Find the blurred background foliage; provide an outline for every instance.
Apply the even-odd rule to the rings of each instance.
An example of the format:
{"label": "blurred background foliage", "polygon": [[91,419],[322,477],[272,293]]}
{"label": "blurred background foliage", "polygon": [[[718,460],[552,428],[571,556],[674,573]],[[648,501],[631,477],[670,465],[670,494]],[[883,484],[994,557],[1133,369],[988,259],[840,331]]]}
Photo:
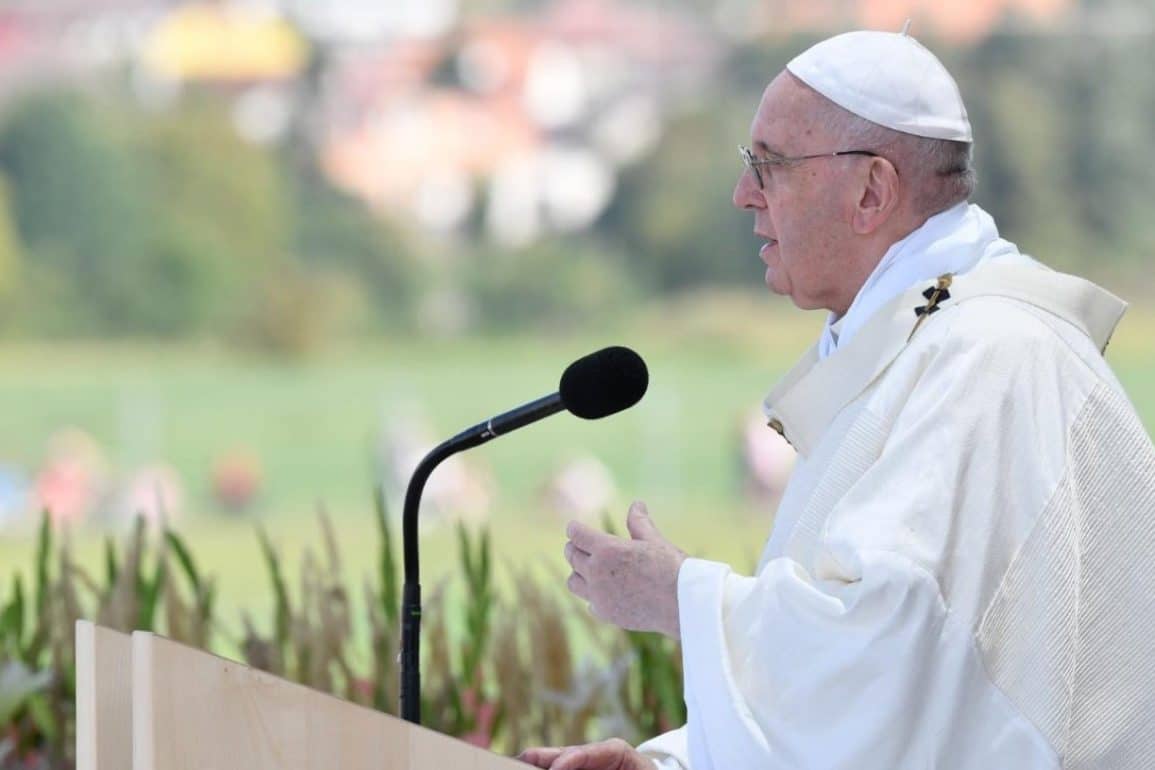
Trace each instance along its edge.
{"label": "blurred background foliage", "polygon": [[[1,329],[9,339],[104,338],[218,339],[291,354],[364,335],[516,328],[527,323],[566,328],[619,310],[641,295],[650,299],[711,285],[756,284],[755,243],[745,216],[727,204],[738,167],[732,146],[743,139],[763,84],[812,38],[791,38],[730,47],[716,76],[720,89],[672,115],[651,153],[623,170],[612,201],[591,228],[516,249],[493,242],[477,224],[449,237],[420,232],[409,220],[376,212],[337,188],[291,140],[274,147],[246,142],[234,130],[224,95],[208,91],[193,93],[162,113],[142,106],[113,81],[98,89],[53,88],[17,99],[0,113],[0,294],[6,297]],[[1147,38],[1120,34],[1078,38],[997,34],[965,49],[929,41],[959,78],[975,127],[980,184],[977,202],[994,212],[1004,233],[1045,262],[1117,284],[1149,281],[1146,263],[1155,241],[1155,220],[1146,211],[1146,193],[1155,187],[1155,77]],[[437,300],[448,290],[462,307],[455,319],[437,316]]]}
{"label": "blurred background foliage", "polygon": [[[242,141],[221,106],[209,98],[195,100],[163,115],[144,114],[116,90],[101,94],[56,90],[30,97],[13,106],[0,131],[0,170],[7,183],[2,217],[4,288],[17,304],[8,313],[6,331],[12,337],[197,339],[209,336],[248,342],[286,353],[307,352],[318,334],[335,332],[332,303],[346,304],[344,295],[359,287],[361,309],[380,308],[373,327],[405,328],[417,280],[415,260],[391,229],[309,171],[298,169],[281,154]],[[307,327],[271,334],[283,324]]]}

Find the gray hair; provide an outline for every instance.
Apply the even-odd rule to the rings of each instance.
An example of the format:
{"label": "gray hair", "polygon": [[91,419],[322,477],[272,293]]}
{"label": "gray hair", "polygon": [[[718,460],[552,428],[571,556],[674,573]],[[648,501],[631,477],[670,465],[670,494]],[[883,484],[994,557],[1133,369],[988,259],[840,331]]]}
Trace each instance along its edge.
{"label": "gray hair", "polygon": [[832,132],[839,141],[839,149],[870,150],[884,156],[894,164],[901,178],[911,185],[912,205],[917,214],[928,216],[934,215],[970,198],[975,189],[977,178],[973,163],[972,144],[964,142],[929,138],[900,132],[859,117],[822,96],[820,101],[823,105],[816,117],[818,122]]}

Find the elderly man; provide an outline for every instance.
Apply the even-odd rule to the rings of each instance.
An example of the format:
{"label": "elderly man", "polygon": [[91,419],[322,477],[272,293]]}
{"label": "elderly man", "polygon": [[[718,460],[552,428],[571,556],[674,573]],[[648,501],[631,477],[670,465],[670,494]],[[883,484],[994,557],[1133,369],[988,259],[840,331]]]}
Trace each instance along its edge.
{"label": "elderly man", "polygon": [[767,87],[753,121],[733,204],[752,213],[770,288],[805,308],[831,311],[820,341],[765,399],[767,421],[796,447],[800,457],[755,576],[738,576],[725,565],[688,557],[660,535],[642,503],[628,513],[629,539],[618,539],[576,523],[568,528],[569,587],[598,617],[626,628],[660,632],[682,641],[688,725],[632,748],[622,740],[522,752],[524,762],[554,770],[832,770],[1097,768],[1123,770],[1155,767],[1155,646],[1147,629],[1155,618],[1155,449],[1101,355],[1125,306],[1083,279],[1050,271],[999,237],[991,217],[967,201],[973,186],[970,126],[955,82],[933,55],[906,34],[856,32],[823,41],[798,57]]}

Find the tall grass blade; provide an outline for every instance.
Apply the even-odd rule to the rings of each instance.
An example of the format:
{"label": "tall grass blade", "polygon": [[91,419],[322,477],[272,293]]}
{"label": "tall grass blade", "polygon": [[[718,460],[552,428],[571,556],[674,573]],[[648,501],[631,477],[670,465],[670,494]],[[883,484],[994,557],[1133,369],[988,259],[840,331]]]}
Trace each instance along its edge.
{"label": "tall grass blade", "polygon": [[113,539],[110,534],[104,538],[105,571],[106,587],[109,592],[118,580],[119,568],[115,546]]}
{"label": "tall grass blade", "polygon": [[387,622],[391,625],[396,625],[399,620],[400,611],[399,592],[399,580],[395,558],[393,541],[384,488],[379,485],[374,496],[376,518],[380,535],[379,556],[380,604]]}
{"label": "tall grass blade", "polygon": [[277,648],[283,659],[290,639],[291,607],[290,600],[281,567],[280,561],[270,540],[263,527],[258,527],[258,536],[264,558],[273,586],[275,605],[275,625],[274,638]]}
{"label": "tall grass blade", "polygon": [[201,594],[201,577],[194,560],[187,546],[177,533],[167,528],[164,534],[167,544],[190,583],[194,594]]}
{"label": "tall grass blade", "polygon": [[49,512],[45,510],[42,514],[41,524],[39,530],[36,555],[36,594],[35,605],[38,616],[42,616],[45,611],[48,597],[49,571],[53,535]]}
{"label": "tall grass blade", "polygon": [[18,574],[14,576],[12,597],[0,620],[0,640],[4,641],[9,654],[17,654],[22,648],[24,634],[25,604],[22,576]]}

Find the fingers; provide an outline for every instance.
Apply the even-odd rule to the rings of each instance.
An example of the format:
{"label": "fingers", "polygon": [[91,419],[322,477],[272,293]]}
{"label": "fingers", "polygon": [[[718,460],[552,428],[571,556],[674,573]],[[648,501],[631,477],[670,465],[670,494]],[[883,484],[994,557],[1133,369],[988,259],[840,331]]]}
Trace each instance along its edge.
{"label": "fingers", "polygon": [[590,600],[587,580],[581,575],[574,571],[569,577],[567,581],[567,588],[573,593],[586,601]]}
{"label": "fingers", "polygon": [[549,766],[549,770],[607,770],[622,767],[630,748],[628,744],[620,739],[612,739],[606,741],[568,748]]}
{"label": "fingers", "polygon": [[547,770],[550,766],[568,747],[543,747],[539,748],[532,748],[524,750],[516,757],[517,760],[535,767],[541,768]]}
{"label": "fingers", "polygon": [[636,501],[631,504],[627,516],[627,528],[632,538],[636,540],[646,540],[663,539],[652,519],[644,502]]}
{"label": "fingers", "polygon": [[[613,540],[614,538],[587,527],[579,522],[573,521],[567,526],[567,535],[572,539],[566,544],[564,552],[566,560],[574,568],[567,581],[567,587],[572,593],[586,601],[590,600],[589,588],[587,578],[591,556],[589,550],[598,545],[600,540]],[[581,547],[585,544],[586,548]]]}
{"label": "fingers", "polygon": [[549,766],[549,770],[582,770],[586,768],[594,768],[599,767],[590,762],[589,752],[582,748],[578,748],[567,752],[557,759],[554,763]]}
{"label": "fingers", "polygon": [[591,556],[590,554],[578,548],[571,542],[566,544],[564,553],[567,561],[573,568],[575,572],[583,576],[588,575],[588,569]]}
{"label": "fingers", "polygon": [[589,767],[596,767],[588,763],[588,753],[585,747],[569,747],[562,751],[559,755],[552,763],[548,765],[548,770],[579,770]]}
{"label": "fingers", "polygon": [[567,527],[567,537],[577,548],[588,553],[595,551],[598,545],[615,539],[614,537],[577,521],[571,521]]}

